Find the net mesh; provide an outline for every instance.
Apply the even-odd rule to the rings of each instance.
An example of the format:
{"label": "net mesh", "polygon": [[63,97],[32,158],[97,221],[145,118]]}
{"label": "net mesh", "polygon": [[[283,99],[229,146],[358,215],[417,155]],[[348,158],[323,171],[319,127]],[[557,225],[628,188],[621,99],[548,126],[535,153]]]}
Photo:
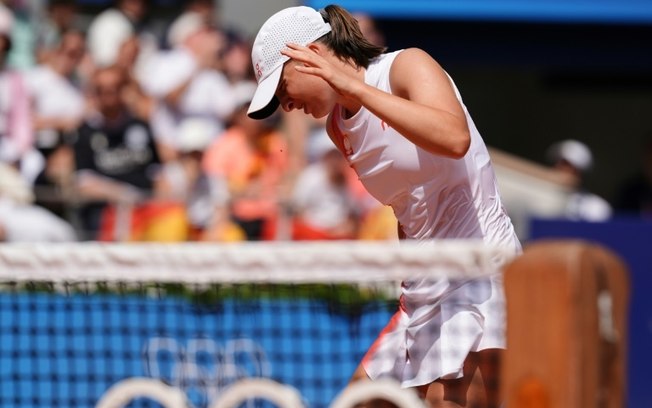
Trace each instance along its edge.
{"label": "net mesh", "polygon": [[[247,244],[228,246],[191,244],[185,245],[142,244],[10,245],[0,246],[0,407],[30,407],[57,406],[94,407],[109,387],[126,378],[139,377],[158,379],[183,391],[192,407],[209,407],[226,387],[243,378],[264,377],[295,387],[310,407],[326,407],[346,385],[365,352],[396,310],[399,282],[413,276],[470,278],[486,273],[487,267],[508,259],[507,253],[472,242],[452,242],[427,245],[396,245],[383,243]],[[128,406],[160,406],[150,401],[138,401]]]}

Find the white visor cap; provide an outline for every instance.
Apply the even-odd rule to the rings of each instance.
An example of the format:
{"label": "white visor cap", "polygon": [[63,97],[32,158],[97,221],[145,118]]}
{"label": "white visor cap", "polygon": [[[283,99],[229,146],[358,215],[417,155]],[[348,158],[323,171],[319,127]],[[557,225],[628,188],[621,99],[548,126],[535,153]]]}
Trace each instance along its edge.
{"label": "white visor cap", "polygon": [[297,6],[284,9],[271,16],[263,25],[256,36],[252,50],[252,62],[258,85],[247,113],[252,119],[263,119],[271,115],[279,107],[279,102],[275,95],[282,72],[283,64],[290,59],[281,53],[288,43],[294,43],[305,46],[324,36],[332,30],[329,23],[325,22],[320,12],[312,8],[304,6]]}

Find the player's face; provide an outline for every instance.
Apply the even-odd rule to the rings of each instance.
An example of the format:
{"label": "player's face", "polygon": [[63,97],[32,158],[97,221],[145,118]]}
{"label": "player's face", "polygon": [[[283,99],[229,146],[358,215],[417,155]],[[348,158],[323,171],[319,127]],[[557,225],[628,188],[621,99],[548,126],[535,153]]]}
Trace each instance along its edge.
{"label": "player's face", "polygon": [[295,61],[288,61],[284,66],[280,82],[276,92],[278,98],[283,109],[288,112],[296,109],[305,111],[304,113],[309,114],[316,118],[320,118],[328,115],[335,105],[335,100],[336,96],[331,87],[323,80],[315,76],[299,72],[294,69]]}

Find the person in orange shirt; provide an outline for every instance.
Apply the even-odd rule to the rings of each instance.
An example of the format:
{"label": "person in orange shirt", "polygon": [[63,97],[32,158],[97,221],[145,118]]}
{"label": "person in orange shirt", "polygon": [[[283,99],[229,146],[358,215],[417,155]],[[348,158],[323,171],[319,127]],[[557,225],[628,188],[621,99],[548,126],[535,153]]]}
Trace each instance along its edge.
{"label": "person in orange shirt", "polygon": [[231,195],[231,209],[233,220],[244,230],[248,240],[274,239],[273,233],[276,229],[274,224],[279,215],[280,204],[284,199],[286,188],[285,184],[289,171],[289,157],[287,143],[283,134],[278,129],[281,117],[277,114],[263,121],[250,119],[246,113],[255,89],[255,83],[241,88],[237,107],[232,115],[229,127],[208,148],[204,155],[203,166],[206,173],[211,176],[225,178]]}

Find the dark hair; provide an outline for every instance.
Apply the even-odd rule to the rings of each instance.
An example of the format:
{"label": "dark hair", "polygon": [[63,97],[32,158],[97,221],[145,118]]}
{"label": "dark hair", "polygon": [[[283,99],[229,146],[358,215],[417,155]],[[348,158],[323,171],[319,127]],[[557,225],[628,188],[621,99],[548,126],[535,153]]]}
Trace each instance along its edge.
{"label": "dark hair", "polygon": [[0,53],[8,54],[11,50],[12,46],[12,40],[10,34],[0,34]]}
{"label": "dark hair", "polygon": [[319,40],[330,48],[336,56],[345,61],[353,61],[357,66],[367,68],[371,60],[384,52],[387,48],[375,45],[365,38],[360,29],[357,20],[350,13],[340,6],[334,5],[329,5],[320,11],[325,21],[330,23],[332,31]]}

